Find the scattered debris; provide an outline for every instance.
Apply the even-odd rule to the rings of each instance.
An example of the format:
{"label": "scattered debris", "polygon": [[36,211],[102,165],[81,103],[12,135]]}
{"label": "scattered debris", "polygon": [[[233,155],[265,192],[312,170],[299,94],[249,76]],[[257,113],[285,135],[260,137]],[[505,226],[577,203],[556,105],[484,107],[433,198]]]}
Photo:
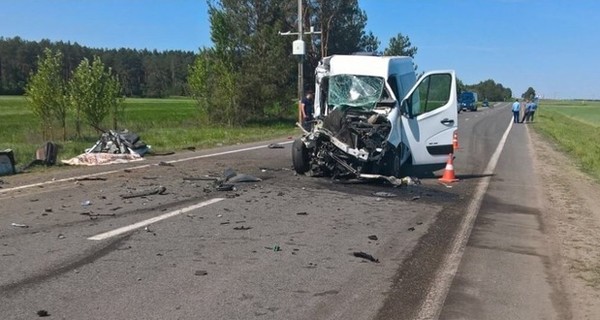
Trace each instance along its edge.
{"label": "scattered debris", "polygon": [[0,151],[0,176],[5,175],[16,174],[14,155],[13,151],[11,149],[8,149]]}
{"label": "scattered debris", "polygon": [[53,209],[51,208],[46,208],[45,207],[44,212],[49,213],[53,211]]}
{"label": "scattered debris", "polygon": [[409,229],[408,227],[408,231],[415,231],[415,228],[414,227],[410,227]]}
{"label": "scattered debris", "polygon": [[230,224],[230,221],[227,221],[219,223],[222,225],[226,225]]}
{"label": "scattered debris", "polygon": [[159,178],[156,176],[143,176],[142,179],[147,180],[156,180]]}
{"label": "scattered debris", "polygon": [[122,207],[118,206],[110,209],[108,210],[112,211],[116,211],[120,209],[122,209]]}
{"label": "scattered debris", "polygon": [[160,166],[164,166],[173,167],[175,166],[171,163],[163,161],[161,161],[156,165]]}
{"label": "scattered debris", "polygon": [[380,191],[381,192],[374,192],[373,194],[374,196],[387,198],[396,197],[397,195],[393,193],[388,192],[384,192]]}
{"label": "scattered debris", "polygon": [[146,226],[144,229],[146,232],[151,233],[155,236],[156,236],[156,233],[149,228],[149,226]]}
{"label": "scattered debris", "polygon": [[228,179],[227,182],[237,183],[244,182],[259,182],[263,180],[257,177],[245,174],[236,174],[236,175]]}
{"label": "scattered debris", "polygon": [[277,143],[271,143],[273,144],[269,144],[268,147],[270,149],[281,149],[286,148],[282,145]]}
{"label": "scattered debris", "polygon": [[306,212],[297,212],[296,215],[300,215],[305,216],[309,214]]}
{"label": "scattered debris", "polygon": [[84,200],[81,204],[81,206],[90,206],[92,204],[90,200],[86,200],[85,202]]}
{"label": "scattered debris", "polygon": [[45,310],[38,310],[36,314],[40,317],[46,317],[50,316],[49,312]]}
{"label": "scattered debris", "polygon": [[206,270],[196,270],[194,273],[195,276],[204,276],[208,274]]}
{"label": "scattered debris", "polygon": [[158,187],[152,189],[135,192],[128,194],[124,194],[119,196],[123,199],[128,199],[137,197],[141,197],[158,194],[161,195],[165,194],[166,190],[166,187],[162,186],[158,186]]}
{"label": "scattered debris", "polygon": [[60,239],[65,239],[66,237],[62,234],[58,234],[57,238]]}
{"label": "scattered debris", "polygon": [[117,215],[114,213],[109,213],[111,214],[103,213],[96,213],[98,214],[91,212],[83,212],[79,214],[89,216],[92,220],[98,217],[105,216],[110,216],[114,217]]}
{"label": "scattered debris", "polygon": [[183,177],[183,180],[188,181],[216,181],[220,178],[207,176],[203,176],[201,177]]}
{"label": "scattered debris", "polygon": [[155,156],[163,156],[172,155],[176,153],[173,151],[169,151],[167,152],[162,152],[158,153],[154,152],[151,152],[150,155]]}
{"label": "scattered debris", "polygon": [[11,226],[21,228],[29,228],[29,226],[25,224],[15,223],[11,223]]}
{"label": "scattered debris", "polygon": [[126,130],[119,132],[111,130],[106,131],[99,128],[95,128],[103,133],[97,142],[90,148],[86,149],[84,153],[71,159],[61,161],[65,164],[72,165],[86,165],[90,166],[117,163],[123,163],[142,160],[143,155],[150,151],[151,147],[143,142],[137,134],[130,132]]}
{"label": "scattered debris", "polygon": [[411,198],[411,201],[419,200],[421,197],[419,196],[415,196]]}
{"label": "scattered debris", "polygon": [[216,187],[217,192],[218,191],[231,191],[235,190],[234,185],[232,184],[221,184]]}
{"label": "scattered debris", "polygon": [[415,224],[420,225],[424,224],[422,223],[424,222],[418,222]]}
{"label": "scattered debris", "polygon": [[282,251],[281,247],[279,245],[275,245],[272,247],[265,247],[265,249],[271,250],[275,252],[277,252]]}
{"label": "scattered debris", "polygon": [[375,258],[371,255],[364,252],[353,252],[353,255],[358,258],[360,258],[371,261],[372,262],[379,263],[379,260]]}
{"label": "scattered debris", "polygon": [[74,180],[78,182],[81,181],[105,181],[108,179],[104,177],[84,177],[82,178],[78,178]]}
{"label": "scattered debris", "polygon": [[371,235],[367,237],[369,238],[368,239],[375,241],[379,239],[378,238],[376,235]]}
{"label": "scattered debris", "polygon": [[242,225],[243,226],[237,227],[232,228],[235,230],[249,230],[253,228],[251,227],[246,227]]}

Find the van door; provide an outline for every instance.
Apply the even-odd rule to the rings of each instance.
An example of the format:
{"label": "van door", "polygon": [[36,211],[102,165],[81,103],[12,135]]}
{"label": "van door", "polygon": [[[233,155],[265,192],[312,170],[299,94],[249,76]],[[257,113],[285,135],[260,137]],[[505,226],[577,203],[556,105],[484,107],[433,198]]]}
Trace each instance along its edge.
{"label": "van door", "polygon": [[458,124],[456,77],[454,71],[442,71],[428,72],[420,78],[402,101],[401,105],[402,111],[402,142],[410,149],[413,165],[423,165],[444,164],[448,158],[448,154],[453,153],[452,139]]}

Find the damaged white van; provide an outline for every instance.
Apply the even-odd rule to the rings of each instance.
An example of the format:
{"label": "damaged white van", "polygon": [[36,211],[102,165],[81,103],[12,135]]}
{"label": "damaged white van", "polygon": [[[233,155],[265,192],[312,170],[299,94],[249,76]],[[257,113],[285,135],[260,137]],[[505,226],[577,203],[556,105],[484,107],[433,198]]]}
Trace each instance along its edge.
{"label": "damaged white van", "polygon": [[315,120],[311,131],[304,130],[303,136],[295,141],[292,150],[292,158],[295,171],[300,174],[309,173],[314,176],[331,176],[335,178],[384,179],[397,184],[404,168],[412,166],[426,168],[431,171],[443,168],[453,148],[453,135],[457,129],[456,73],[452,70],[428,72],[417,79],[412,59],[408,57],[346,55],[335,55],[322,59],[316,70],[315,107]]}

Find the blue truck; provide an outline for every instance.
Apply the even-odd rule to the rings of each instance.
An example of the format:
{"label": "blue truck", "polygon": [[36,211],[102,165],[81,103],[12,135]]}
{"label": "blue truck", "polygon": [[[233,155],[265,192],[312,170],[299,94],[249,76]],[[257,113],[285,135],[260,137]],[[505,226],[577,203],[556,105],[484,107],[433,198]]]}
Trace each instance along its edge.
{"label": "blue truck", "polygon": [[478,101],[476,92],[465,91],[460,94],[458,106],[458,111],[467,111],[465,110],[473,111],[477,111],[477,103]]}

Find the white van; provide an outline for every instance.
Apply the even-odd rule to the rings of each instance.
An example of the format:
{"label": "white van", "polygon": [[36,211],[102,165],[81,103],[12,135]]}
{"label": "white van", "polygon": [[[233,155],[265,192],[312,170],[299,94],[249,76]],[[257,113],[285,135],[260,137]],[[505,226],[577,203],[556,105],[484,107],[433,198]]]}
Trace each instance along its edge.
{"label": "white van", "polygon": [[295,171],[302,174],[310,171],[311,175],[356,178],[385,178],[393,183],[395,177],[402,177],[404,165],[423,166],[431,171],[443,168],[453,148],[452,140],[458,124],[455,72],[450,70],[425,73],[417,80],[412,59],[408,57],[335,55],[323,59],[316,69],[315,108],[315,120],[312,129],[294,142],[292,155]]}

